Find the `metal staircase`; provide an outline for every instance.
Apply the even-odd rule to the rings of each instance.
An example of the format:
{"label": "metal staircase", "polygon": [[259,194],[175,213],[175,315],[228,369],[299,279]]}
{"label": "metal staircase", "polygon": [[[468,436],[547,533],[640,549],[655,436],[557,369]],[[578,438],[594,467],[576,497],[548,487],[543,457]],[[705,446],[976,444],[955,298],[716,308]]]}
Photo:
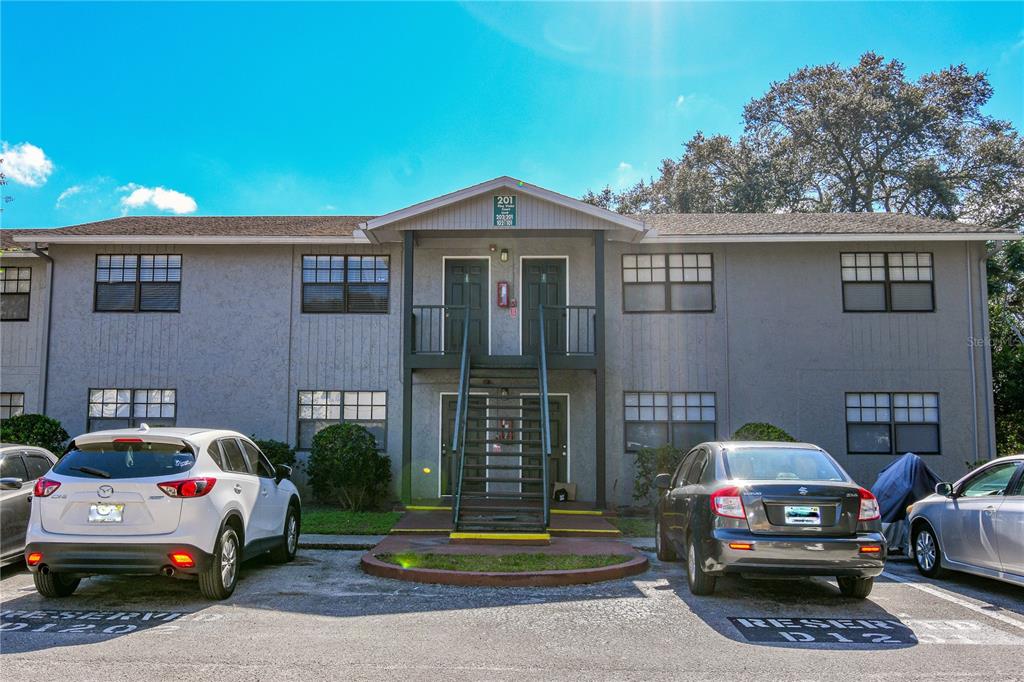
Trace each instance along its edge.
{"label": "metal staircase", "polygon": [[455,533],[546,533],[550,521],[548,461],[551,453],[550,420],[548,409],[547,370],[543,315],[541,310],[541,339],[535,368],[474,368],[464,330],[459,390],[452,449],[457,455],[459,472],[453,507],[453,525]]}

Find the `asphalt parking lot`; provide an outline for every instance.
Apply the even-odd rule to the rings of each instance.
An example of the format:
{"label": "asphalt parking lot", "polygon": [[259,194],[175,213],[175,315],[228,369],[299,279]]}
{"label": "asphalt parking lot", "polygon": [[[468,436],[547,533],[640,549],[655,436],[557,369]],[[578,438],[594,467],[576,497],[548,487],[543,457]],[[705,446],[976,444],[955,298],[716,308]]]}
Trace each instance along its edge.
{"label": "asphalt parking lot", "polygon": [[840,598],[835,585],[826,580],[770,581],[722,580],[715,597],[695,598],[688,593],[680,566],[652,560],[652,570],[631,579],[571,588],[462,588],[413,584],[367,576],[358,569],[359,552],[306,550],[290,565],[247,564],[233,598],[220,604],[203,601],[193,583],[161,578],[102,577],[86,580],[71,599],[55,601],[40,599],[24,569],[5,568],[0,586],[0,665],[5,679],[106,680],[171,679],[501,679],[874,680],[1024,680],[1024,589],[966,575],[938,582],[920,578],[909,562],[893,561],[867,602]]}

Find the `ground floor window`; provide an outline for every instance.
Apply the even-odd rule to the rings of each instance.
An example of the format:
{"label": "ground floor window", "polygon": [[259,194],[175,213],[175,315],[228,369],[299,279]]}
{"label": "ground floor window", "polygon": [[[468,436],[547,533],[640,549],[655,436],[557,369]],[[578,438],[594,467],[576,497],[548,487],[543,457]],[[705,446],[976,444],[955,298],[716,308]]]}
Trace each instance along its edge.
{"label": "ground floor window", "polygon": [[939,432],[939,401],[937,393],[914,392],[872,393],[847,393],[845,398],[847,430],[847,451],[852,454],[902,454],[909,452],[917,454],[936,454],[940,453]]}
{"label": "ground floor window", "polygon": [[379,449],[386,449],[387,393],[382,391],[299,390],[298,405],[298,449],[307,450],[311,448],[313,438],[316,433],[330,425],[345,422],[360,423],[375,437]]}
{"label": "ground floor window", "polygon": [[176,422],[176,389],[148,389],[102,388],[89,390],[87,431],[133,427],[145,423],[150,426],[174,426]]}
{"label": "ground floor window", "polygon": [[0,419],[5,419],[24,414],[24,393],[16,392],[4,392],[0,394]]}
{"label": "ground floor window", "polygon": [[645,448],[656,448],[669,443],[682,450],[688,450],[699,443],[716,439],[716,395],[710,392],[636,392],[624,393],[624,431],[626,452],[633,452]]}

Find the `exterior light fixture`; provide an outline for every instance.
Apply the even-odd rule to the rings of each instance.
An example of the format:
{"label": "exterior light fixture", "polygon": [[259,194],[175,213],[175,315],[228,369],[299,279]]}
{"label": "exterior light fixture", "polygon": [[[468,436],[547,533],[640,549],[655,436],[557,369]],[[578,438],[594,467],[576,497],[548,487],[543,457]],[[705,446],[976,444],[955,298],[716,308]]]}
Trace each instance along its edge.
{"label": "exterior light fixture", "polygon": [[503,248],[500,252],[500,261],[503,262],[507,262],[509,259],[509,252],[507,248]]}

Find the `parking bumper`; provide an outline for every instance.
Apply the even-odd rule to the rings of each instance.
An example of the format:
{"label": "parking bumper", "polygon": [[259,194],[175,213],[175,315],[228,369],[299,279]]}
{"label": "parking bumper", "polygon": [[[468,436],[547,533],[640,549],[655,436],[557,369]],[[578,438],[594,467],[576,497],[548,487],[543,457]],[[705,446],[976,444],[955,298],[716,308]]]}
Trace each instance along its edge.
{"label": "parking bumper", "polygon": [[[713,573],[752,573],[782,575],[812,575],[874,577],[882,573],[887,553],[886,541],[881,533],[859,533],[854,537],[765,536],[738,529],[716,529],[705,545],[706,571]],[[881,547],[879,552],[863,553],[861,548],[867,546]],[[749,545],[749,549],[735,548]]]}
{"label": "parking bumper", "polygon": [[[173,574],[181,577],[198,575],[211,563],[212,555],[192,545],[186,544],[157,543],[117,544],[49,542],[34,542],[27,545],[24,552],[29,570],[35,572],[44,566],[55,572],[84,575],[103,574],[122,574],[151,575],[160,574],[166,567],[173,567]],[[175,566],[169,556],[174,553],[187,553],[195,564],[190,567]],[[33,553],[41,553],[41,559],[32,566],[26,559]]]}

